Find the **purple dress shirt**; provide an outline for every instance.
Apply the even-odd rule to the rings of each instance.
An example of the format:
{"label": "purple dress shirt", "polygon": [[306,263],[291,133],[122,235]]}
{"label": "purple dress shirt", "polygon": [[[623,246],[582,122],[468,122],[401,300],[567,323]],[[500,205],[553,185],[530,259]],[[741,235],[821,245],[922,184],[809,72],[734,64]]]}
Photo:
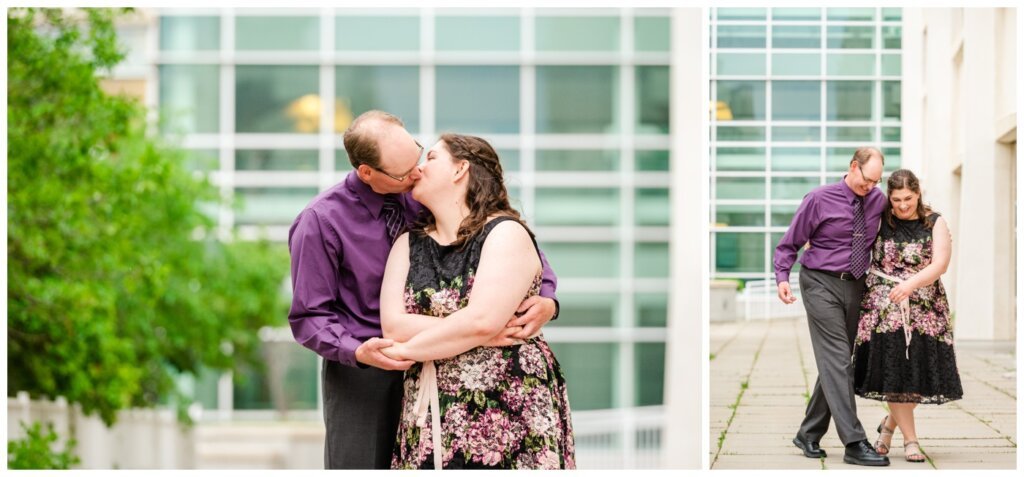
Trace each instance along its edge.
{"label": "purple dress shirt", "polygon": [[[355,350],[369,338],[382,336],[380,321],[380,289],[391,245],[382,213],[384,198],[359,179],[355,172],[351,172],[343,181],[320,194],[298,215],[289,232],[293,297],[289,321],[295,340],[325,358],[350,366],[366,367],[356,361]],[[555,299],[556,277],[542,254],[543,274],[541,296]],[[423,207],[407,193],[396,197],[404,207],[406,223],[411,225]]]}
{"label": "purple dress shirt", "polygon": [[[853,233],[853,221],[855,193],[845,184],[845,175],[843,180],[816,188],[806,195],[795,214],[791,224],[776,248],[774,256],[774,264],[777,283],[788,282],[791,269],[801,248],[810,241],[811,245],[801,256],[800,263],[806,268],[840,272],[849,272]],[[864,216],[866,224],[865,250],[868,257],[878,231],[880,218],[887,201],[885,194],[879,188],[873,188],[864,198]]]}

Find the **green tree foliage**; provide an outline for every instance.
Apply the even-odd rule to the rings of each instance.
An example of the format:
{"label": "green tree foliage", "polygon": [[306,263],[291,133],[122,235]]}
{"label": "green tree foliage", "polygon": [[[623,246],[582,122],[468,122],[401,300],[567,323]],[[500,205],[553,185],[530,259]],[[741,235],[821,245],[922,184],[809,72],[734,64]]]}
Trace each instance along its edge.
{"label": "green tree foliage", "polygon": [[52,469],[65,470],[76,464],[80,463],[80,459],[72,453],[77,443],[73,438],[68,440],[63,451],[58,452],[53,449],[58,439],[58,434],[54,431],[52,423],[47,423],[47,428],[45,434],[40,422],[36,422],[29,426],[22,422],[22,428],[26,435],[23,439],[8,441],[8,469]]}
{"label": "green tree foliage", "polygon": [[63,396],[111,424],[118,408],[151,406],[169,398],[181,404],[173,378],[180,373],[196,373],[203,367],[226,369],[258,363],[258,328],[280,322],[286,310],[281,288],[287,269],[287,251],[264,242],[220,241],[215,238],[215,224],[199,210],[199,203],[218,203],[218,190],[183,168],[184,154],[155,138],[147,129],[145,109],[132,99],[104,94],[96,76],[121,61],[113,20],[122,12],[100,9],[75,11],[10,9],[8,15],[8,396],[23,390],[34,396]]}

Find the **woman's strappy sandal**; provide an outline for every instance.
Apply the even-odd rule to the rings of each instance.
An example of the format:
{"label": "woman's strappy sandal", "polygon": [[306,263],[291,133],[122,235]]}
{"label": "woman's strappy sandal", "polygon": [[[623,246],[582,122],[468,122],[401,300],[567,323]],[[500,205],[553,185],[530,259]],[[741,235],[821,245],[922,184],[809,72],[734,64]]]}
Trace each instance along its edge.
{"label": "woman's strappy sandal", "polygon": [[876,452],[880,455],[886,455],[889,453],[891,442],[895,428],[890,429],[884,426],[889,417],[887,414],[882,420],[877,429],[879,436],[874,445]]}
{"label": "woman's strappy sandal", "polygon": [[904,448],[905,460],[909,462],[926,462],[926,457],[923,453],[918,442],[916,441],[904,442]]}

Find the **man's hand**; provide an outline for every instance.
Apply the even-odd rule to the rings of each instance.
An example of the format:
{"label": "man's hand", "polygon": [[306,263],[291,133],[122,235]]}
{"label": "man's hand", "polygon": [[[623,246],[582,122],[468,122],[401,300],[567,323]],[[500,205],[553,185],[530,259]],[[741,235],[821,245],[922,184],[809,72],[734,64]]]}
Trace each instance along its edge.
{"label": "man's hand", "polygon": [[513,328],[520,327],[523,329],[511,336],[523,340],[531,338],[539,334],[542,327],[552,319],[556,310],[556,306],[553,299],[535,295],[523,301],[517,311],[517,317],[514,317],[507,323],[506,328]]}
{"label": "man's hand", "polygon": [[386,355],[381,350],[393,346],[394,342],[390,339],[378,338],[375,337],[368,340],[358,347],[355,352],[356,359],[361,363],[378,368],[386,370],[399,370],[403,371],[409,368],[415,362],[410,360],[402,360],[394,359]]}
{"label": "man's hand", "polygon": [[514,337],[524,329],[521,326],[505,327],[496,335],[483,345],[487,347],[504,347],[525,344],[524,340]]}
{"label": "man's hand", "polygon": [[780,282],[778,285],[778,296],[782,302],[786,304],[790,304],[794,303],[797,299],[793,294],[791,290],[790,284],[787,282]]}

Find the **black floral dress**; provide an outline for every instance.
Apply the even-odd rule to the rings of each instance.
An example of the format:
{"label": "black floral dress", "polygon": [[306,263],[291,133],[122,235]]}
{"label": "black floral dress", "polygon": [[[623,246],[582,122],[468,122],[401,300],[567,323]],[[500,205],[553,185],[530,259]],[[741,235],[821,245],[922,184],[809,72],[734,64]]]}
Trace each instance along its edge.
{"label": "black floral dress", "polygon": [[[573,435],[565,381],[558,363],[542,335],[521,345],[506,347],[478,347],[451,358],[434,361],[439,401],[443,468],[556,469],[575,469]],[[406,312],[416,314],[443,317],[467,306],[484,241],[495,225],[510,218],[500,217],[491,221],[463,248],[440,245],[429,236],[414,232],[410,234],[410,267],[405,294]],[[392,469],[434,469],[432,419],[428,409],[425,420],[415,407],[425,363],[418,363],[405,372],[402,416],[392,460]],[[538,295],[541,278],[539,273],[526,296]]]}
{"label": "black floral dress", "polygon": [[960,399],[963,393],[954,352],[952,327],[945,290],[940,280],[915,290],[903,306],[889,301],[888,295],[897,282],[877,275],[876,271],[893,278],[907,279],[932,263],[932,227],[939,216],[933,214],[927,217],[928,227],[917,220],[902,220],[894,218],[894,226],[890,226],[884,218],[872,254],[872,272],[866,277],[866,291],[861,303],[860,319],[854,349],[856,394],[862,397],[888,402],[938,404]]}

